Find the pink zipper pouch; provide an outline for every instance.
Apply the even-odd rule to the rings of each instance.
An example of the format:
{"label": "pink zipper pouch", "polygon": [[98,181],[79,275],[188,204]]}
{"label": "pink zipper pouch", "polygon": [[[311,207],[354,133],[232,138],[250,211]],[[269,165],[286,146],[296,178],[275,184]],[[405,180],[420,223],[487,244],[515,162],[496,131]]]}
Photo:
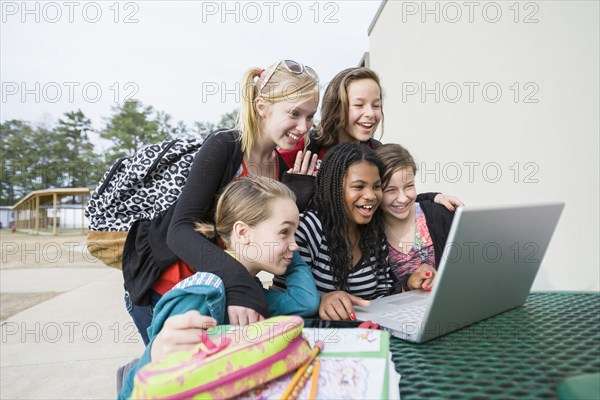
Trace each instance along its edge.
{"label": "pink zipper pouch", "polygon": [[[310,356],[311,350],[306,340],[302,337],[303,319],[296,316],[278,316],[259,322],[234,328],[212,339],[207,336],[193,350],[175,352],[156,362],[151,362],[139,370],[135,377],[132,398],[139,399],[159,398],[172,399],[215,399],[230,398],[262,385],[300,367]],[[216,330],[224,327],[218,327],[208,331],[211,335]]]}

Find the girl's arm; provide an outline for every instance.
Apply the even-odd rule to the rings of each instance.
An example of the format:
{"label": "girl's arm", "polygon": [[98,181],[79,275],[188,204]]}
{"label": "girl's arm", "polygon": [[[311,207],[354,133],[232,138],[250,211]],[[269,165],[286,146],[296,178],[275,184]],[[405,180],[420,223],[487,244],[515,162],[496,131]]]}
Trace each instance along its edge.
{"label": "girl's arm", "polygon": [[295,194],[297,199],[296,203],[300,212],[303,212],[307,208],[314,193],[314,189],[315,177],[310,175],[303,175],[285,172],[282,177],[281,182],[290,188]]}
{"label": "girl's arm", "polygon": [[[197,271],[214,273],[223,280],[226,290],[227,305],[246,307],[264,316],[268,316],[268,309],[264,296],[252,277],[243,266],[203,236],[194,231],[194,223],[198,221],[213,221],[215,198],[220,188],[226,185],[236,172],[231,169],[240,167],[233,160],[233,151],[240,146],[228,130],[211,135],[205,142],[196,156],[185,185],[177,202],[169,227],[167,237],[167,246],[181,259]],[[232,323],[236,322],[235,318],[230,318]]]}
{"label": "girl's arm", "polygon": [[140,359],[125,378],[118,399],[130,399],[134,384],[134,378],[137,371],[150,362],[155,361],[174,351],[190,349],[200,342],[202,330],[207,329],[224,322],[224,310],[225,300],[223,290],[223,284],[220,279],[213,275],[197,273],[181,282],[163,296],[154,309],[153,319],[148,332],[151,340]]}
{"label": "girl's arm", "polygon": [[423,201],[428,200],[441,205],[445,207],[450,211],[455,211],[456,207],[464,206],[464,203],[459,199],[453,196],[445,195],[441,193],[435,192],[429,192],[427,193],[422,193],[417,195],[416,201],[419,202]]}
{"label": "girl's arm", "polygon": [[285,172],[286,165],[282,170],[281,166],[284,164],[283,157],[279,152],[280,164],[280,181],[290,188],[296,194],[296,203],[300,212],[302,212],[307,208],[314,193],[314,185],[315,181],[314,172],[317,162],[317,156],[308,151],[305,155],[302,151],[296,153],[294,162]]}
{"label": "girl's arm", "polygon": [[410,290],[416,290],[421,289],[427,291],[431,291],[433,287],[433,281],[435,277],[436,271],[431,265],[425,264],[420,264],[422,265],[412,273],[407,280],[406,284]]}
{"label": "girl's arm", "polygon": [[285,275],[285,283],[286,287],[282,292],[276,289],[264,290],[271,315],[298,315],[304,317],[310,317],[318,314],[320,298],[316,288],[312,274],[306,263],[299,254],[295,251],[291,264],[289,265]]}
{"label": "girl's arm", "polygon": [[415,270],[411,274],[408,273],[400,277],[398,282],[396,285],[396,293],[422,289],[426,291],[431,291],[433,287],[433,282],[437,271],[431,265],[423,263]]}
{"label": "girl's arm", "polygon": [[326,320],[357,320],[353,306],[355,305],[365,307],[370,305],[370,301],[361,298],[350,294],[344,291],[332,291],[332,292],[321,294],[321,303],[319,309],[319,318]]}
{"label": "girl's arm", "polygon": [[162,330],[155,338],[150,341],[143,354],[136,364],[128,373],[124,380],[122,388],[118,395],[118,399],[123,400],[131,398],[134,385],[134,379],[137,372],[144,366],[148,364],[152,361],[156,361],[175,351],[186,350],[190,350],[199,343],[203,331],[216,326],[216,320],[210,317],[202,315],[196,310],[191,310],[184,314],[175,315],[166,320]]}

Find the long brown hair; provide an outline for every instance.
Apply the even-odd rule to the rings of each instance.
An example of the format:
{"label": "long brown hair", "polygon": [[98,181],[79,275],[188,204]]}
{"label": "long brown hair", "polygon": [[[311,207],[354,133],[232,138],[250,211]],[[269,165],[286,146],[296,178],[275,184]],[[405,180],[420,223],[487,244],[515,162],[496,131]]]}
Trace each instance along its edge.
{"label": "long brown hair", "polygon": [[[349,85],[354,81],[365,79],[370,79],[376,82],[379,87],[381,96],[383,96],[379,77],[376,72],[368,68],[362,67],[355,67],[343,70],[336,75],[328,85],[324,95],[321,113],[321,120],[315,138],[316,142],[321,146],[326,147],[330,147],[338,144],[340,136],[344,134],[348,120],[349,107],[348,92]],[[382,107],[382,117],[383,115],[383,105]]]}

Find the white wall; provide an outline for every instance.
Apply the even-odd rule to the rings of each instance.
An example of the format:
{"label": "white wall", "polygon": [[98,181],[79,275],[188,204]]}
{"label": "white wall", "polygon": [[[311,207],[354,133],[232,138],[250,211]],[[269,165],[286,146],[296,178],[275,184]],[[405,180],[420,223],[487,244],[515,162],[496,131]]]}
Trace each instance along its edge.
{"label": "white wall", "polygon": [[[455,195],[468,204],[491,204],[565,200],[566,206],[532,290],[600,290],[599,229],[599,78],[600,74],[599,51],[599,1],[546,1],[516,2],[426,2],[388,1],[370,34],[370,66],[380,74],[384,88],[385,132],[382,142],[396,142],[405,145],[416,158],[421,168],[421,175],[417,182],[419,192],[438,191]],[[437,81],[439,86],[437,103],[434,93],[422,96],[421,84],[433,92]],[[426,15],[424,7],[434,12]],[[457,86],[463,95],[458,99]],[[520,89],[517,96],[515,81]],[[482,90],[487,83],[487,93]]]}
{"label": "white wall", "polygon": [[[64,205],[59,209],[59,214],[60,228],[68,229],[79,228],[87,228],[89,225],[89,221],[84,215],[84,211],[81,207],[81,205],[78,205],[71,207]],[[53,218],[54,214],[53,209],[47,209],[48,214],[48,218]],[[50,221],[50,226],[52,223]]]}
{"label": "white wall", "polygon": [[3,229],[8,229],[9,227],[10,222],[14,222],[14,212],[10,209],[6,208],[0,208],[0,220]]}

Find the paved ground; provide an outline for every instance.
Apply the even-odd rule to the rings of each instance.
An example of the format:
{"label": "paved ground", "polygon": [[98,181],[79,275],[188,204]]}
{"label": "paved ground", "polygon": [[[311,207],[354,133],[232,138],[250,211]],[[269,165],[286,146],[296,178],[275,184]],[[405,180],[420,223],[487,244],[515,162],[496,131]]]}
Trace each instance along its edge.
{"label": "paved ground", "polygon": [[85,251],[85,236],[32,236],[0,231],[0,238],[0,305],[1,315],[0,399],[111,399],[116,397],[116,369],[144,351],[141,340],[123,305],[122,272],[104,266],[90,257]]}

